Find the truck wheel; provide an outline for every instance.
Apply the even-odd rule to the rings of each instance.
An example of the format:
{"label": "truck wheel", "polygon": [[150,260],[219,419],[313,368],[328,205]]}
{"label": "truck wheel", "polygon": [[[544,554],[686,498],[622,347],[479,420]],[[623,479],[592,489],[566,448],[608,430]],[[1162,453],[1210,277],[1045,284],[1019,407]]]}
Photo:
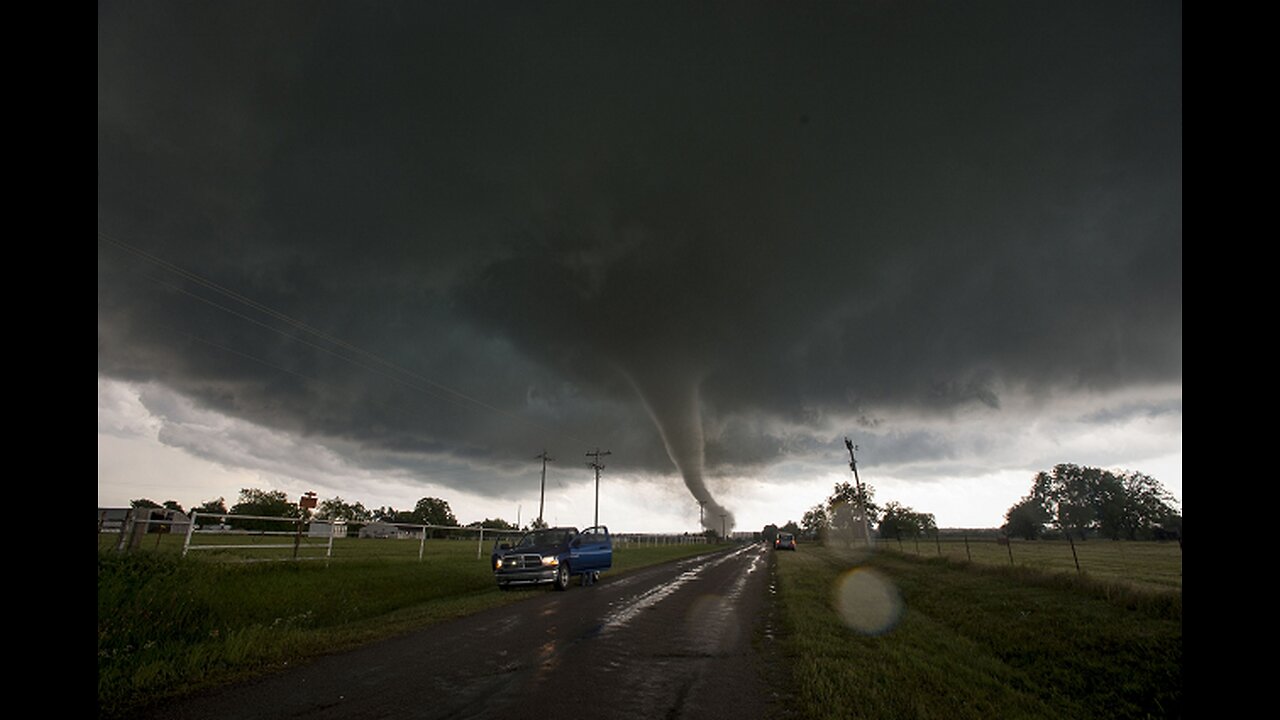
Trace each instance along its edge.
{"label": "truck wheel", "polygon": [[561,563],[558,568],[554,583],[554,589],[558,591],[565,591],[569,585],[570,579],[570,570],[567,563]]}

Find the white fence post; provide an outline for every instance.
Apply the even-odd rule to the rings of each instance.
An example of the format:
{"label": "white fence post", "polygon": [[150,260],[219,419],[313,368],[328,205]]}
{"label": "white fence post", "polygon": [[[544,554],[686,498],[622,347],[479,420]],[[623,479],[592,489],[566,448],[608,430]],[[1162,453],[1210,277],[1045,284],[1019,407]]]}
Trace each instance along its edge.
{"label": "white fence post", "polygon": [[134,517],[134,510],[131,508],[126,511],[124,520],[122,522],[120,538],[117,544],[117,551],[122,552],[128,548],[129,538],[131,538],[133,533]]}
{"label": "white fence post", "polygon": [[188,528],[185,537],[183,546],[182,557],[186,557],[191,544],[192,537],[198,515],[198,511],[193,511],[189,519]]}

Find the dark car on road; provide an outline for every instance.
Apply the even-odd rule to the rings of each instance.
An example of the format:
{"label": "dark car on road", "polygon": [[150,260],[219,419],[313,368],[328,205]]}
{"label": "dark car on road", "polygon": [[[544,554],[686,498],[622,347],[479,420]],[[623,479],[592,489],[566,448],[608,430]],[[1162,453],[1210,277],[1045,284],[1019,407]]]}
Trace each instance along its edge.
{"label": "dark car on road", "polygon": [[556,590],[566,590],[573,575],[580,576],[584,585],[593,583],[602,571],[609,569],[612,563],[611,537],[606,526],[598,526],[579,531],[573,527],[559,527],[536,530],[526,533],[514,546],[503,542],[492,554],[491,563],[498,586],[503,589],[521,585],[552,584]]}
{"label": "dark car on road", "polygon": [[774,545],[774,550],[790,550],[794,551],[797,549],[795,536],[790,533],[779,533],[775,540]]}

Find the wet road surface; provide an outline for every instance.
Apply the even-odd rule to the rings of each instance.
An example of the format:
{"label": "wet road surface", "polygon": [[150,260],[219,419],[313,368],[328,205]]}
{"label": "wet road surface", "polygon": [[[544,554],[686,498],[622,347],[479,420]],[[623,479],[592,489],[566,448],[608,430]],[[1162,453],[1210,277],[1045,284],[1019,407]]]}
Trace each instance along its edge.
{"label": "wet road surface", "polygon": [[597,718],[768,718],[768,695],[752,640],[764,603],[768,572],[768,551],[759,544],[643,570],[587,588],[575,583],[566,593],[532,590],[528,600],[315,661],[281,674],[164,705],[164,718],[525,718],[548,717]]}

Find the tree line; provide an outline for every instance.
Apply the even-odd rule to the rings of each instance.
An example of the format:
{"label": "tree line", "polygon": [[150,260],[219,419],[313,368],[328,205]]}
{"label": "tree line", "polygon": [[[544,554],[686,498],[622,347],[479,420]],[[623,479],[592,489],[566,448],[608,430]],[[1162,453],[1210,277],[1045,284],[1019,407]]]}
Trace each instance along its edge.
{"label": "tree line", "polygon": [[1140,472],[1114,471],[1063,463],[1048,471],[1035,474],[1030,492],[1006,512],[1004,530],[1008,535],[1031,540],[1042,536],[1050,525],[1066,535],[1085,539],[1091,533],[1111,539],[1148,539],[1181,538],[1182,517],[1171,494],[1155,478]]}
{"label": "tree line", "polygon": [[[377,522],[396,524],[429,525],[456,527],[460,525],[448,502],[440,498],[426,497],[419,499],[412,510],[398,510],[388,505],[369,510],[361,503],[348,501],[339,496],[320,501],[314,511],[302,508],[283,491],[246,488],[240,491],[238,502],[228,508],[223,497],[206,501],[186,512],[175,500],[168,500],[161,504],[146,498],[134,499],[130,505],[136,509],[154,508],[171,510],[190,516],[192,511],[204,515],[233,516],[238,515],[335,521],[341,521],[356,525]],[[517,530],[516,525],[499,518],[487,518],[471,523],[468,527],[484,527],[492,529]],[[251,529],[252,521],[238,521],[235,526]]]}
{"label": "tree line", "polygon": [[[1010,536],[1031,539],[1042,537],[1052,528],[1070,537],[1083,539],[1090,534],[1113,539],[1181,539],[1182,519],[1176,501],[1157,479],[1140,472],[1114,471],[1065,463],[1034,476],[1030,492],[1007,511],[1001,531]],[[770,525],[765,528],[766,537],[781,532],[797,532],[812,539],[863,537],[858,509],[860,503],[865,506],[867,527],[881,538],[912,539],[936,533],[938,529],[935,516],[891,500],[881,507],[875,500],[875,488],[864,482],[861,492],[853,482],[836,483],[830,496],[806,512],[798,526],[792,521],[781,527]]]}
{"label": "tree line", "polygon": [[827,539],[832,536],[847,538],[862,536],[862,518],[858,511],[859,507],[865,507],[867,528],[883,538],[908,539],[922,536],[937,530],[935,516],[931,513],[918,512],[912,508],[895,501],[888,501],[882,508],[875,500],[875,490],[869,483],[863,483],[861,490],[854,484],[846,481],[835,484],[832,494],[822,503],[817,504],[805,512],[798,526],[793,520],[780,528],[772,525],[765,527],[765,537],[780,531],[796,533],[811,539]]}

